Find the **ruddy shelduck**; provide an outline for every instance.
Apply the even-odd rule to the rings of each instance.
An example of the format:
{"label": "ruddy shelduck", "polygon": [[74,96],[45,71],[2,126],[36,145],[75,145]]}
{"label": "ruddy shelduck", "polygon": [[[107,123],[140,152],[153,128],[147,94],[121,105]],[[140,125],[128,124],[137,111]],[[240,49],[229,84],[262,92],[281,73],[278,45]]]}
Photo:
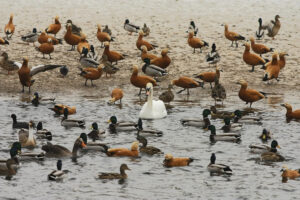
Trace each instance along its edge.
{"label": "ruddy shelduck", "polygon": [[262,94],[262,93],[258,91],[253,89],[249,89],[247,88],[248,84],[245,80],[241,80],[237,83],[241,85],[241,87],[239,93],[239,97],[241,100],[246,102],[246,104],[250,103],[250,108],[252,105],[252,103],[262,99],[266,97]]}
{"label": "ruddy shelduck", "polygon": [[211,88],[212,88],[212,84],[215,80],[217,76],[218,80],[220,77],[220,71],[223,71],[221,70],[217,67],[216,66],[216,71],[214,72],[204,72],[197,75],[196,78],[198,78],[202,80],[204,81],[202,82],[206,82],[210,83]]}
{"label": "ruddy shelduck", "polygon": [[290,104],[286,103],[280,105],[284,107],[285,107],[287,112],[286,113],[286,118],[291,119],[300,119],[300,109],[294,111],[292,110],[292,106]]}
{"label": "ruddy shelduck", "polygon": [[91,85],[94,86],[92,81],[95,80],[99,79],[102,75],[103,66],[105,65],[101,64],[97,67],[99,68],[78,68],[82,71],[80,72],[82,73],[78,74],[86,79],[85,84],[86,87],[87,85],[87,81],[89,80],[91,81]]}
{"label": "ruddy shelduck", "polygon": [[174,158],[173,155],[169,154],[166,154],[163,163],[165,167],[175,167],[188,166],[192,161],[193,163],[193,158]]}
{"label": "ruddy shelduck", "polygon": [[13,23],[13,14],[11,14],[10,17],[8,24],[5,25],[4,31],[6,35],[7,39],[10,39],[14,33],[15,29],[15,25]]}
{"label": "ruddy shelduck", "polygon": [[114,104],[115,102],[119,100],[120,101],[120,105],[123,97],[123,93],[122,89],[118,88],[116,88],[112,90],[111,94],[111,98],[109,102],[110,104]]}
{"label": "ruddy shelduck", "polygon": [[109,156],[119,157],[123,156],[134,157],[138,157],[139,155],[139,150],[138,152],[139,146],[139,142],[135,141],[137,142],[133,142],[131,146],[131,149],[123,148],[111,148],[107,150],[106,154]]}
{"label": "ruddy shelduck", "polygon": [[109,42],[113,40],[112,39],[110,35],[108,33],[101,31],[101,25],[99,24],[96,26],[98,27],[97,34],[96,33],[97,38],[101,43],[101,47],[103,47],[103,43],[107,41]]}
{"label": "ruddy shelduck", "polygon": [[106,55],[109,62],[116,62],[117,65],[117,62],[124,59],[125,57],[126,56],[115,51],[110,51],[109,46],[110,48],[110,44],[109,42],[105,42],[104,44],[105,48],[103,54],[104,55]]}
{"label": "ruddy shelduck", "polygon": [[272,79],[277,79],[275,80],[279,81],[278,76],[279,76],[280,68],[279,63],[277,57],[278,59],[278,54],[275,52],[272,56],[272,60],[270,64],[267,66],[264,74],[263,81],[268,81]]}
{"label": "ruddy shelduck", "polygon": [[61,22],[60,24],[59,18],[57,15],[55,18],[55,23],[48,26],[49,27],[45,29],[46,33],[50,33],[55,35],[56,37],[56,34],[60,31],[61,27]]}
{"label": "ruddy shelduck", "polygon": [[262,44],[259,44],[255,43],[255,40],[252,36],[250,39],[251,43],[251,47],[253,51],[261,56],[261,55],[266,53],[271,52],[275,49],[271,48],[270,48]]}
{"label": "ruddy shelduck", "polygon": [[246,38],[241,35],[235,32],[229,31],[228,28],[228,24],[225,24],[225,28],[224,32],[225,36],[228,40],[232,41],[231,47],[232,47],[234,42],[235,42],[236,46],[237,48],[238,46],[238,42],[236,41],[241,40],[246,40],[244,39]]}
{"label": "ruddy shelduck", "polygon": [[64,39],[66,42],[68,44],[72,46],[70,50],[70,51],[75,50],[75,45],[79,45],[77,44],[81,41],[81,37],[72,33],[72,29],[71,24],[67,24],[67,32],[65,34]]}
{"label": "ruddy shelduck", "polygon": [[148,51],[150,51],[154,49],[154,48],[158,46],[155,46],[157,45],[151,44],[148,42],[144,40],[143,39],[144,34],[143,31],[140,31],[139,34],[139,36],[136,42],[136,47],[140,50],[141,50],[141,46],[144,46],[142,45],[146,46]]}
{"label": "ruddy shelduck", "polygon": [[194,37],[194,32],[189,32],[188,41],[188,45],[194,49],[193,53],[195,53],[195,49],[198,48],[200,49],[200,52],[202,52],[202,47],[206,46],[210,46],[209,45],[208,43],[204,41],[199,38]]}
{"label": "ruddy shelduck", "polygon": [[141,59],[144,61],[145,58],[147,58],[151,60],[158,58],[156,55],[149,53],[148,54],[147,47],[144,45],[142,45],[141,48]]}
{"label": "ruddy shelduck", "polygon": [[161,53],[161,57],[156,58],[152,60],[151,59],[151,64],[155,65],[163,69],[167,68],[170,65],[171,61],[170,57],[166,54],[168,54],[168,48],[166,48],[162,50]]}
{"label": "ruddy shelduck", "polygon": [[178,94],[186,90],[187,88],[187,95],[191,94],[189,93],[189,89],[192,88],[203,87],[203,83],[200,83],[196,81],[191,78],[183,76],[181,77],[180,78],[176,80],[172,80],[171,83],[173,85],[175,85],[179,87],[184,88],[184,89],[179,91],[178,93],[177,91]]}
{"label": "ruddy shelduck", "polygon": [[249,72],[254,72],[254,67],[257,65],[263,65],[267,62],[265,60],[258,55],[251,53],[250,52],[250,47],[249,43],[246,43],[244,44],[245,48],[243,55],[243,59],[245,63],[252,66],[252,70]]}
{"label": "ruddy shelduck", "polygon": [[133,66],[133,70],[130,80],[131,84],[135,86],[136,87],[140,88],[139,96],[140,94],[141,96],[141,92],[143,88],[146,88],[147,83],[151,82],[154,85],[152,86],[157,86],[157,84],[155,80],[151,77],[148,76],[138,75],[138,68],[137,66]]}

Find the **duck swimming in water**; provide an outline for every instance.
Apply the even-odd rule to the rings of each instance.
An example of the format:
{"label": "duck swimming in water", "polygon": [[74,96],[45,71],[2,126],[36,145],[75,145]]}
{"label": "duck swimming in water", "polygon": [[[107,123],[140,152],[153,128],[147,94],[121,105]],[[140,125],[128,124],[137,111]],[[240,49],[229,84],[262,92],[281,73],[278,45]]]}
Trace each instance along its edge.
{"label": "duck swimming in water", "polygon": [[126,179],[128,177],[126,173],[125,174],[125,170],[130,170],[126,164],[122,164],[120,167],[120,174],[118,173],[103,173],[99,174],[99,178],[102,179]]}
{"label": "duck swimming in water", "polygon": [[64,116],[61,121],[61,125],[67,127],[84,127],[85,125],[85,121],[83,120],[72,119],[68,119],[69,112],[67,108],[64,108]]}
{"label": "duck swimming in water", "polygon": [[203,118],[202,120],[200,119],[182,119],[180,120],[182,125],[187,126],[191,126],[202,127],[204,129],[209,128],[207,127],[211,124],[209,119],[208,116],[209,114],[210,116],[211,112],[209,109],[204,109],[202,113]]}
{"label": "duck swimming in water", "polygon": [[207,165],[207,169],[211,174],[211,175],[215,174],[219,174],[232,175],[232,171],[229,166],[222,164],[217,164],[215,163],[216,159],[215,153],[212,153],[210,160],[210,162],[208,166]]}
{"label": "duck swimming in water", "polygon": [[52,171],[48,176],[48,180],[52,181],[56,181],[61,180],[64,178],[65,174],[65,173],[62,169],[62,160],[58,160],[57,163],[57,170]]}

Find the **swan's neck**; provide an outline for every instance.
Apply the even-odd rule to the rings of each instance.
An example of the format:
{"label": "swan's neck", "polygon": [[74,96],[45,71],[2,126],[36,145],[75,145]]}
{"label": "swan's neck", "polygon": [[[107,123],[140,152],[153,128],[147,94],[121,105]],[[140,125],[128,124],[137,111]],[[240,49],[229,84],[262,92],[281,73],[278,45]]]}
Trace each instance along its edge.
{"label": "swan's neck", "polygon": [[151,87],[147,100],[148,105],[152,105],[153,94],[153,90]]}

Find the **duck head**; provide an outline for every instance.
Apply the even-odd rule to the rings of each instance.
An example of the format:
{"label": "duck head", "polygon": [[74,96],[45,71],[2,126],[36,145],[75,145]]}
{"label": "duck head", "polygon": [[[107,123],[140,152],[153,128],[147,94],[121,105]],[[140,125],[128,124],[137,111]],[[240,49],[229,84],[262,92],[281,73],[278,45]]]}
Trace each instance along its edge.
{"label": "duck head", "polygon": [[86,146],[87,143],[87,137],[86,133],[81,133],[80,137],[83,141]]}
{"label": "duck head", "polygon": [[215,164],[216,158],[215,153],[212,153],[210,158],[210,162],[211,164]]}
{"label": "duck head", "polygon": [[272,62],[271,60],[272,64],[272,65],[276,65],[278,62],[278,53],[276,52],[274,52],[272,56]]}
{"label": "duck head", "polygon": [[277,148],[282,148],[277,144],[279,143],[275,140],[273,140],[271,144],[271,152],[277,153],[275,152],[277,152]]}
{"label": "duck head", "polygon": [[93,122],[92,125],[92,129],[97,131],[98,129],[98,124],[95,122]]}
{"label": "duck head", "polygon": [[167,55],[169,51],[168,48],[166,48],[162,50],[161,53],[162,56],[166,56]]}
{"label": "duck head", "polygon": [[143,130],[143,123],[141,118],[138,119],[137,128],[139,130]]}
{"label": "duck head", "polygon": [[23,62],[22,66],[27,66],[28,64],[28,59],[29,61],[28,57],[23,57]]}
{"label": "duck head", "polygon": [[35,28],[34,27],[32,32],[34,33],[37,33],[37,29]]}
{"label": "duck head", "polygon": [[250,37],[250,41],[252,45],[255,44],[255,40],[254,37]]}
{"label": "duck head", "polygon": [[143,53],[147,53],[147,47],[144,45],[142,45],[141,48],[141,50]]}
{"label": "duck head", "polygon": [[216,46],[214,42],[212,45],[212,52],[215,52],[216,50]]}
{"label": "duck head", "polygon": [[150,65],[150,59],[148,58],[146,58],[142,60],[146,63],[144,64]]}
{"label": "duck head", "polygon": [[288,110],[292,110],[292,106],[290,104],[286,103],[280,105],[284,107]]}
{"label": "duck head", "polygon": [[247,43],[245,43],[241,46],[245,46],[245,51],[249,52],[250,50],[250,44],[246,42]]}
{"label": "duck head", "polygon": [[171,154],[166,154],[165,156],[165,160],[168,161],[173,159],[173,155]]}
{"label": "duck head", "polygon": [[37,130],[42,130],[43,128],[42,122],[40,122],[42,121],[38,122],[37,126]]}
{"label": "duck head", "polygon": [[280,52],[279,55],[280,59],[281,58],[285,56],[289,56],[290,55],[285,52]]}
{"label": "duck head", "polygon": [[59,24],[60,22],[59,21],[59,17],[57,15],[55,18],[55,24]]}
{"label": "duck head", "polygon": [[128,164],[122,164],[120,167],[120,171],[131,170],[127,165]]}
{"label": "duck head", "polygon": [[13,159],[17,165],[18,163],[19,165],[19,159],[18,158],[19,152],[17,148],[16,147],[12,147],[10,150],[10,155],[12,160]]}
{"label": "duck head", "polygon": [[216,129],[214,125],[210,125],[208,126],[208,130],[212,131],[211,132],[211,135],[216,135]]}
{"label": "duck head", "polygon": [[203,117],[204,118],[209,117],[207,116],[211,114],[211,111],[208,109],[204,109],[202,113]]}
{"label": "duck head", "polygon": [[67,119],[69,114],[69,112],[67,108],[64,108],[64,113],[63,113],[65,118]]}
{"label": "duck head", "polygon": [[224,121],[225,125],[229,126],[230,124],[230,118],[226,117],[225,119],[224,117]]}
{"label": "duck head", "polygon": [[190,31],[192,32],[189,32],[188,38],[193,38],[194,34],[194,32]]}
{"label": "duck head", "polygon": [[279,15],[276,15],[275,18],[276,21],[280,20],[278,19],[281,18]]}
{"label": "duck head", "polygon": [[108,122],[113,124],[117,124],[117,117],[115,116],[111,116]]}
{"label": "duck head", "polygon": [[12,118],[14,122],[17,122],[17,118],[15,114],[11,114],[11,118]]}
{"label": "duck head", "polygon": [[242,86],[242,87],[247,88],[247,84],[248,85],[246,81],[245,80],[241,80],[236,83]]}
{"label": "duck head", "polygon": [[127,18],[125,21],[125,24],[129,24],[129,20]]}
{"label": "duck head", "polygon": [[67,25],[68,23],[72,24],[72,20],[70,19],[68,19],[66,23]]}
{"label": "duck head", "polygon": [[226,31],[228,31],[228,24],[224,24],[225,30]]}
{"label": "duck head", "polygon": [[147,146],[147,139],[144,137],[140,135],[138,135],[136,139],[141,143],[142,143],[144,148],[145,147]]}
{"label": "duck head", "polygon": [[104,41],[104,44],[105,48],[109,48],[110,44],[107,40],[105,43]]}
{"label": "duck head", "polygon": [[260,27],[262,24],[262,18],[259,18],[258,20]]}
{"label": "duck head", "polygon": [[131,151],[137,151],[139,146],[139,142],[137,141],[136,141],[132,143],[131,147]]}
{"label": "duck head", "polygon": [[58,160],[57,163],[57,170],[61,171],[62,169],[62,160]]}
{"label": "duck head", "polygon": [[194,21],[191,21],[190,24],[193,28],[195,28],[195,24]]}
{"label": "duck head", "polygon": [[16,153],[20,154],[21,152],[21,147],[22,149],[21,144],[20,142],[15,142],[13,143],[11,148],[13,148],[17,149],[18,152]]}
{"label": "duck head", "polygon": [[261,138],[263,140],[267,140],[269,136],[269,134],[270,134],[268,130],[264,128],[262,133]]}

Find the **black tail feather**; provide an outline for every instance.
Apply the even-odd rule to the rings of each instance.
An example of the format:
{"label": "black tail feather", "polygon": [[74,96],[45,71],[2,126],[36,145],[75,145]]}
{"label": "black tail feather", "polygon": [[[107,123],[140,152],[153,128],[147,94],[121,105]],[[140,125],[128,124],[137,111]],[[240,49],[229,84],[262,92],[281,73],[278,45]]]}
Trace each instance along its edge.
{"label": "black tail feather", "polygon": [[[268,74],[266,73],[263,78],[262,80],[265,81],[269,80],[268,79]],[[264,94],[261,92],[260,92],[260,93]]]}

